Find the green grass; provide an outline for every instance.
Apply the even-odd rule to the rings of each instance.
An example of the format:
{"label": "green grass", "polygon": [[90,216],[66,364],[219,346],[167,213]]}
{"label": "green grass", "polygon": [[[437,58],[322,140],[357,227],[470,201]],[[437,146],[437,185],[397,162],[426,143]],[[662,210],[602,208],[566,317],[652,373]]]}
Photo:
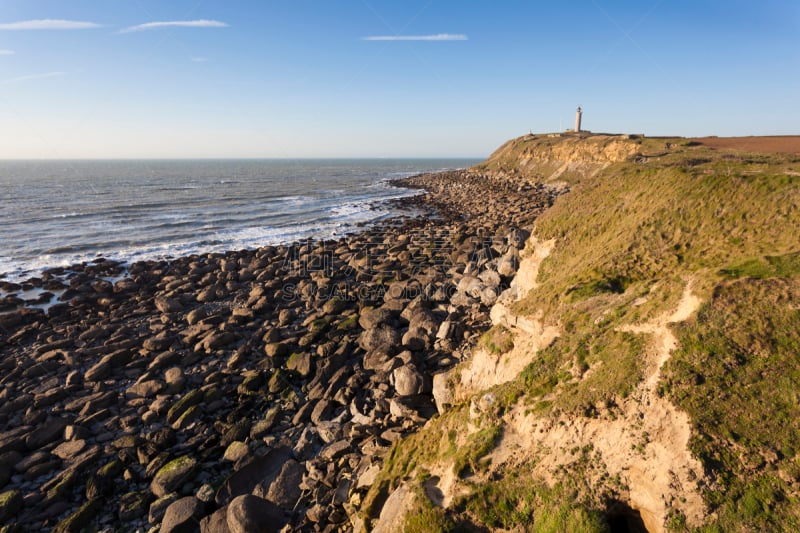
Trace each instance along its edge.
{"label": "green grass", "polygon": [[471,517],[473,522],[488,527],[544,533],[576,532],[585,533],[603,533],[609,531],[602,512],[593,508],[573,490],[567,489],[565,485],[559,484],[551,489],[538,483],[532,484],[524,473],[512,473],[503,479],[483,484],[472,493],[456,503],[456,510],[462,510],[464,515]]}
{"label": "green grass", "polygon": [[[800,478],[799,442],[800,354],[798,295],[785,285],[800,274],[800,177],[794,175],[800,168],[796,157],[754,154],[732,157],[724,153],[678,145],[678,149],[656,150],[659,141],[644,141],[641,152],[661,155],[643,163],[619,162],[594,178],[573,181],[572,190],[536,221],[536,235],[541,239],[556,238],[556,248],[540,267],[539,288],[517,305],[517,311],[528,315],[540,310],[563,326],[564,335],[536,357],[520,376],[529,403],[538,414],[569,412],[592,415],[591,405],[630,393],[642,376],[641,359],[648,337],[618,332],[619,325],[647,322],[675,307],[687,279],[694,280],[694,291],[713,302],[702,309],[696,322],[679,328],[680,350],[674,354],[662,390],[691,416],[695,430],[691,448],[719,483],[705,497],[719,518],[709,531],[741,530],[744,523],[753,530],[798,530],[797,482]],[[780,458],[771,465],[763,456]]]}
{"label": "green grass", "polygon": [[727,530],[744,525],[776,531],[800,531],[800,495],[793,480],[800,479],[800,432],[797,427],[800,416],[800,315],[800,279],[742,279],[719,286],[710,302],[702,307],[696,319],[678,327],[680,346],[667,366],[662,391],[690,415],[695,429],[690,447],[717,481],[716,487],[705,494],[706,500],[720,517],[707,531]]}
{"label": "green grass", "polygon": [[393,444],[384,461],[381,471],[365,497],[362,507],[364,517],[367,521],[378,516],[383,503],[390,493],[412,474],[419,464],[432,464],[443,458],[452,458],[458,451],[458,436],[463,432],[468,420],[468,406],[461,405],[449,411],[445,415],[432,419],[423,430],[416,432]]}
{"label": "green grass", "polygon": [[721,270],[721,274],[732,279],[747,277],[758,279],[765,279],[775,277],[781,277],[786,278],[800,275],[800,253],[796,252],[779,256],[770,256],[748,259]]}
{"label": "green grass", "polygon": [[403,529],[404,533],[449,533],[459,531],[455,522],[447,513],[444,509],[434,506],[427,497],[421,487],[418,487],[417,493],[413,507],[406,516]]}
{"label": "green grass", "polygon": [[493,354],[500,355],[508,352],[512,350],[514,345],[513,333],[503,326],[497,325],[491,328],[482,335],[479,340],[479,345],[484,347],[488,351]]}
{"label": "green grass", "polygon": [[[711,150],[682,139],[590,139],[582,146],[576,138],[518,138],[501,147],[479,170],[543,180],[562,164],[539,156],[543,153],[561,157],[570,150],[582,151],[583,162],[557,179],[569,182],[570,190],[536,221],[536,237],[557,242],[550,256],[541,264],[537,289],[514,306],[520,315],[542,314],[545,322],[559,325],[563,335],[538,354],[515,381],[492,390],[502,401],[489,424],[467,442],[460,435],[466,422],[465,404],[394,447],[374,493],[386,492],[418,467],[443,458],[457,459],[459,474],[482,469],[480,458],[489,453],[503,432],[501,415],[519,398],[539,416],[594,416],[596,405],[611,406],[631,393],[642,379],[645,353],[651,340],[647,335],[625,333],[620,326],[650,322],[674,310],[689,279],[695,293],[707,302],[694,320],[674,327],[680,345],[665,368],[660,390],[690,416],[693,429],[691,448],[712,478],[703,495],[714,515],[699,531],[800,531],[800,425],[800,288],[800,159],[792,156],[736,153]],[[563,471],[558,479],[581,478],[586,484],[569,490],[542,491],[527,472],[519,473],[519,487],[511,476],[481,484],[448,517],[460,525],[466,515],[469,523],[531,531],[603,531],[595,511],[603,506],[589,497],[612,486],[579,472]],[[499,327],[480,340],[494,354],[511,349]],[[601,171],[600,164],[588,161],[602,148],[612,155],[629,153],[631,145],[639,155],[619,158]],[[671,530],[686,530],[686,519],[678,512],[667,517]]]}
{"label": "green grass", "polygon": [[404,527],[405,533],[418,533],[484,531],[488,528],[541,533],[607,533],[609,529],[602,511],[595,509],[591,503],[583,500],[573,488],[567,488],[568,484],[558,484],[553,489],[539,483],[532,484],[524,472],[510,474],[500,479],[478,485],[470,494],[457,498],[451,507],[446,509],[435,506],[426,495],[421,482],[415,485],[416,498],[411,510],[406,516]]}
{"label": "green grass", "polygon": [[743,168],[763,172],[746,178],[723,176],[702,165],[686,170],[679,165],[680,161],[691,157],[693,152],[672,155],[660,164],[619,163],[610,167],[601,177],[580,182],[537,221],[537,235],[542,239],[557,238],[557,245],[540,270],[541,290],[531,297],[553,304],[584,299],[604,292],[618,293],[634,283],[659,279],[678,273],[721,268],[767,254],[780,255],[797,252],[798,242],[790,228],[796,228],[800,220],[800,177],[781,175],[779,169],[791,165],[779,156],[770,156],[765,162]]}
{"label": "green grass", "polygon": [[453,466],[454,473],[459,476],[464,476],[470,473],[478,472],[482,469],[480,463],[481,458],[482,458],[494,449],[496,444],[502,433],[502,427],[498,424],[492,424],[487,427],[480,430],[470,435],[467,439],[465,444],[457,449],[454,459]]}

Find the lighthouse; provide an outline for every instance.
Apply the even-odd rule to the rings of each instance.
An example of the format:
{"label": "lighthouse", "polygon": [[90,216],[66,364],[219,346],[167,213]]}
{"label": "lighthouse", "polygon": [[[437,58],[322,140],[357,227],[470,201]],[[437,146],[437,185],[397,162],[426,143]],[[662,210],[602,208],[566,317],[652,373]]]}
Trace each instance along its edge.
{"label": "lighthouse", "polygon": [[581,130],[581,126],[582,110],[580,106],[578,106],[576,113],[575,123],[575,127],[574,131],[578,134]]}

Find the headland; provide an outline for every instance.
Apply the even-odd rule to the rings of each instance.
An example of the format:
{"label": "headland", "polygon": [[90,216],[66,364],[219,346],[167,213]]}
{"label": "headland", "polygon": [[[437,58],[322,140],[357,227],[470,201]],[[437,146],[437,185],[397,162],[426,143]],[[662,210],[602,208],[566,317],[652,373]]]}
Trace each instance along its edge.
{"label": "headland", "polygon": [[342,239],[121,265],[106,260],[51,272],[29,284],[64,289],[60,303],[46,310],[22,308],[0,316],[0,519],[14,530],[94,530],[227,531],[287,530],[308,531],[408,531],[497,530],[670,531],[703,527],[790,530],[796,521],[800,489],[796,392],[800,277],[800,159],[788,149],[742,152],[711,140],[580,134],[527,135],[507,142],[485,162],[470,169],[408,178],[402,186],[425,189],[425,195],[401,200],[430,214],[391,221]]}

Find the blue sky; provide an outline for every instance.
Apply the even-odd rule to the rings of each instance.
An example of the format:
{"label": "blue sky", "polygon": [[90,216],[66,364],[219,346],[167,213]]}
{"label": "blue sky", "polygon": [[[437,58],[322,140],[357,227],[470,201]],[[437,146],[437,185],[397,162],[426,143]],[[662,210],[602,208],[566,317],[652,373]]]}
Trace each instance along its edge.
{"label": "blue sky", "polygon": [[583,105],[586,130],[643,133],[650,135],[756,135],[800,133],[800,3],[795,0],[616,0],[529,1],[448,0],[1,0],[0,5],[0,158],[253,157],[484,157],[506,140],[524,133],[556,131],[571,126],[576,105]]}

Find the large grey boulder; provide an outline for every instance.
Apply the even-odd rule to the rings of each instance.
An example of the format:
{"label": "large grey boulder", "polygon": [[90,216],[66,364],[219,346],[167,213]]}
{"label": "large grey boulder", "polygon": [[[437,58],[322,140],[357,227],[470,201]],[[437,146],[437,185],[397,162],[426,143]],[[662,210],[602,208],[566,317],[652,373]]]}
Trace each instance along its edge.
{"label": "large grey boulder", "polygon": [[278,475],[283,465],[291,457],[291,450],[286,447],[279,447],[270,450],[266,455],[255,457],[244,464],[225,481],[218,491],[216,497],[217,505],[223,506],[238,496],[251,493],[259,483],[271,483]]}
{"label": "large grey boulder", "polygon": [[385,324],[381,324],[371,329],[365,330],[360,336],[358,340],[359,346],[367,352],[375,350],[379,348],[384,348],[388,350],[396,350],[399,346],[401,342],[401,336],[399,331],[393,327]]}
{"label": "large grey boulder", "polygon": [[274,504],[264,499],[250,494],[235,497],[228,506],[226,517],[229,530],[233,533],[278,533],[286,523],[286,519],[280,509]]}
{"label": "large grey boulder", "polygon": [[366,330],[374,328],[381,324],[391,324],[395,318],[395,313],[389,309],[383,308],[366,308],[361,311],[358,321],[361,327]]}
{"label": "large grey boulder", "polygon": [[266,499],[285,509],[291,509],[294,507],[301,495],[300,485],[305,471],[304,467],[296,461],[289,459],[283,466],[278,476],[269,487],[269,489],[266,495]]}
{"label": "large grey boulder", "polygon": [[397,368],[393,371],[394,385],[399,396],[408,396],[420,394],[425,390],[425,380],[414,364],[408,364]]}
{"label": "large grey boulder", "polygon": [[200,521],[203,515],[203,503],[193,496],[188,496],[177,500],[171,504],[167,508],[162,521],[160,531],[162,533],[193,533],[198,529]]}

